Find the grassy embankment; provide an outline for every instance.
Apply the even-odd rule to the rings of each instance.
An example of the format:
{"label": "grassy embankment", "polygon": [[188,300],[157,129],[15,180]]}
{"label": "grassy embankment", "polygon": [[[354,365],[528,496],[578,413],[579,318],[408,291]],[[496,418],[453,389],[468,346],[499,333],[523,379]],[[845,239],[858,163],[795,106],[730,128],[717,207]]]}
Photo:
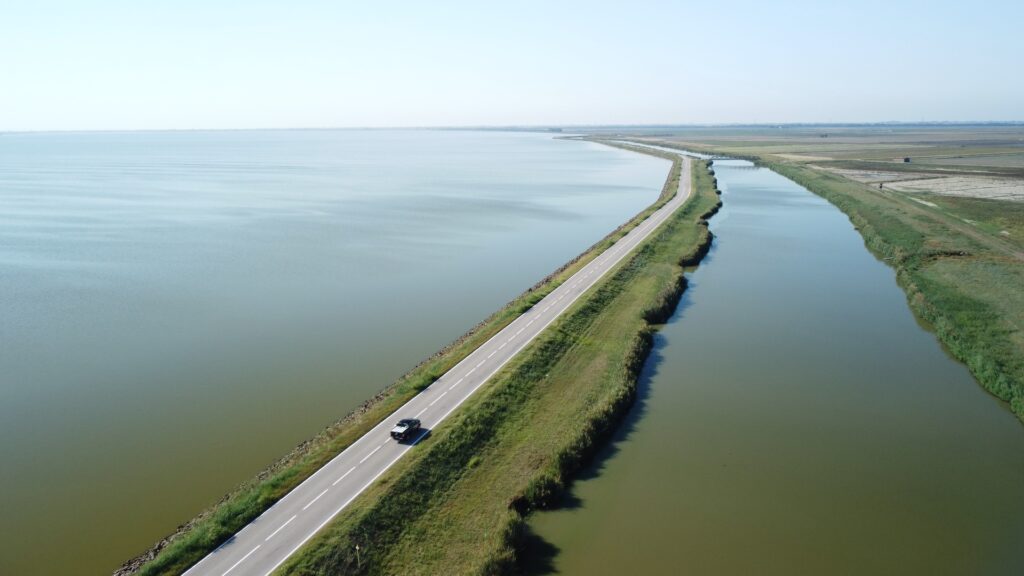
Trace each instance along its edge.
{"label": "grassy embankment", "polygon": [[[818,168],[814,164],[836,165],[840,162],[800,161],[783,157],[780,153],[790,151],[777,144],[733,142],[717,144],[658,142],[669,147],[742,157],[774,170],[833,203],[848,216],[863,237],[868,248],[896,270],[898,283],[905,291],[913,313],[931,327],[952,355],[966,364],[978,382],[988,391],[1008,403],[1016,416],[1024,422],[1024,290],[1024,203],[933,195],[914,195],[935,205],[931,207],[912,200],[910,196],[864,184]],[[872,163],[852,158],[849,166],[921,171],[921,167],[894,163]],[[805,144],[795,148],[813,156],[816,148]],[[950,167],[941,166],[924,169],[950,171]],[[821,148],[823,153],[835,155],[829,148]],[[850,153],[863,157],[863,149]],[[877,153],[892,156],[892,150]]]}
{"label": "grassy embankment", "polygon": [[117,571],[116,575],[140,574],[148,576],[179,574],[218,546],[386,417],[431,383],[615,242],[671,198],[677,189],[681,166],[677,155],[635,150],[672,161],[670,171],[660,195],[654,203],[579,256],[518,297],[450,345],[419,365],[352,413],[332,425],[233,491],[145,553],[127,562]]}
{"label": "grassy embankment", "polygon": [[958,220],[968,213],[990,228],[1000,228],[1003,221],[1020,223],[1024,218],[1024,207],[1016,203],[970,199],[935,198],[948,212],[918,205],[901,194],[880,192],[871,187],[809,167],[781,162],[764,162],[767,166],[830,201],[848,215],[872,252],[895,268],[898,282],[907,294],[910,305],[917,316],[927,322],[952,354],[965,363],[982,386],[1009,404],[1018,418],[1024,420],[1024,292],[1024,264],[1013,249],[1006,250],[1003,239],[988,238]]}
{"label": "grassy embankment", "polygon": [[686,284],[681,266],[698,262],[712,242],[705,220],[719,208],[713,178],[702,162],[694,164],[694,194],[650,239],[498,374],[445,424],[369,489],[301,552],[282,567],[283,574],[497,574],[515,571],[524,533],[524,513],[551,504],[577,470],[612,431],[634,400],[638,374],[651,347],[653,327],[671,315]]}

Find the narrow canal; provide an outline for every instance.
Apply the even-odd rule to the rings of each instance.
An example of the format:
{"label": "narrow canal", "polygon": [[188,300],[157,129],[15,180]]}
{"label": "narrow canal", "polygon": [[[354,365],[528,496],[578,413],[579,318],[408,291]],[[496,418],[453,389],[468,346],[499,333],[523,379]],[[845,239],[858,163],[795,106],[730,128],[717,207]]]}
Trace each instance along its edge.
{"label": "narrow canal", "polygon": [[715,164],[726,207],[712,222],[717,243],[703,265],[690,275],[691,285],[673,319],[657,336],[656,349],[643,374],[641,398],[619,435],[576,484],[559,510],[533,515],[531,553],[534,571],[573,574],[921,574],[1024,574],[1024,429],[1004,405],[983,391],[963,366],[947,356],[934,336],[914,320],[892,270],[871,255],[846,217],[830,204],[783,177],[743,161],[720,161]]}

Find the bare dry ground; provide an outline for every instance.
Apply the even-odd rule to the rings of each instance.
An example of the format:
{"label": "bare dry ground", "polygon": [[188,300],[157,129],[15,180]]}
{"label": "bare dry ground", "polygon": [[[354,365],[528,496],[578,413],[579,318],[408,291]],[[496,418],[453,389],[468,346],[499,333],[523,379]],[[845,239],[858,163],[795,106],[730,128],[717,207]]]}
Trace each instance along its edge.
{"label": "bare dry ground", "polygon": [[930,177],[902,180],[890,183],[889,187],[898,191],[910,193],[931,193],[943,195],[1018,201],[1024,201],[1024,179],[1001,178],[978,176],[949,176],[945,177]]}
{"label": "bare dry ground", "polygon": [[951,196],[1019,201],[1024,201],[1024,178],[963,175],[944,175],[935,173],[905,172],[889,172],[877,170],[861,170],[836,168],[828,166],[814,165],[814,168],[826,170],[861,183],[874,184],[881,184],[888,189],[913,194],[927,193]]}
{"label": "bare dry ground", "polygon": [[[822,165],[811,165],[812,168],[826,170],[858,182],[867,183],[872,184],[894,182],[905,180],[912,181],[922,179],[921,175],[917,173],[909,173],[891,172],[876,170],[867,170],[845,169],[821,166]],[[941,176],[934,176],[931,178],[941,178]]]}

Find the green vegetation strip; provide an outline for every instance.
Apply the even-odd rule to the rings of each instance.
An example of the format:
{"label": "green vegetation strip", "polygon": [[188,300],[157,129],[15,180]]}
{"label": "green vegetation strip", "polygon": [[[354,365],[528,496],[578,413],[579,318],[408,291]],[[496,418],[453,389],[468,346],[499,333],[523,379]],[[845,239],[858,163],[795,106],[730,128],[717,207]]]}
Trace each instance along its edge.
{"label": "green vegetation strip", "polygon": [[[683,150],[692,150],[746,159],[774,170],[834,204],[847,215],[863,237],[869,250],[896,270],[897,281],[907,294],[909,305],[918,318],[928,324],[953,356],[967,365],[978,382],[992,394],[1009,403],[1016,416],[1024,422],[1024,290],[1024,203],[1009,201],[919,194],[913,196],[868,185],[817,168],[827,166],[897,172],[1023,176],[1019,168],[967,167],[939,163],[934,166],[866,160],[860,146],[843,154],[849,160],[824,162],[780,156],[781,152],[800,152],[810,155],[837,156],[836,145],[797,143],[788,151],[785,142],[728,141],[674,142],[651,137],[642,141]],[[881,158],[919,156],[925,152],[909,148],[904,151],[881,145],[871,153]],[[991,151],[969,143],[946,151],[963,154]]]}
{"label": "green vegetation strip", "polygon": [[635,150],[672,161],[672,166],[659,198],[651,205],[583,253],[509,303],[469,332],[412,370],[352,413],[327,428],[231,492],[214,505],[139,556],[127,562],[115,572],[115,576],[134,574],[150,576],[179,574],[208,554],[385,418],[443,374],[618,240],[675,195],[681,171],[681,162],[677,155]]}
{"label": "green vegetation strip", "polygon": [[[1009,404],[1019,419],[1024,420],[1024,296],[1024,263],[1010,251],[1001,247],[1007,242],[999,238],[988,239],[973,229],[998,233],[1007,228],[1018,232],[1024,219],[1024,207],[1018,203],[987,200],[928,197],[942,204],[939,210],[926,208],[897,193],[882,193],[862,184],[812,168],[783,162],[761,161],[768,167],[828,200],[845,213],[862,235],[868,249],[896,269],[898,282],[907,294],[911,308],[919,318],[927,322],[952,354],[965,364],[983,387]],[[961,218],[973,218],[971,227],[969,235]]]}
{"label": "green vegetation strip", "polygon": [[686,286],[682,266],[696,264],[708,250],[712,237],[705,220],[720,207],[710,172],[702,162],[694,168],[694,192],[690,199],[627,259],[502,370],[481,390],[355,501],[279,571],[291,575],[336,574],[502,574],[516,571],[525,533],[524,513],[551,504],[578,470],[609,435],[634,401],[638,375],[651,347],[653,327],[669,318]]}

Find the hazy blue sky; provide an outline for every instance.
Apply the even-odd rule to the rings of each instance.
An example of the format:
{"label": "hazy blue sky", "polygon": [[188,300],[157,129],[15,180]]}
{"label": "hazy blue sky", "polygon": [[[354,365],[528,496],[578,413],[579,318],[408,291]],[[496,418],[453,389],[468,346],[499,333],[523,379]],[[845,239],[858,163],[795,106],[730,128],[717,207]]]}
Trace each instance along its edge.
{"label": "hazy blue sky", "polygon": [[148,0],[6,0],[0,16],[0,130],[568,124],[1024,119],[1024,1],[847,2],[599,2],[449,2],[436,0],[411,2]]}

